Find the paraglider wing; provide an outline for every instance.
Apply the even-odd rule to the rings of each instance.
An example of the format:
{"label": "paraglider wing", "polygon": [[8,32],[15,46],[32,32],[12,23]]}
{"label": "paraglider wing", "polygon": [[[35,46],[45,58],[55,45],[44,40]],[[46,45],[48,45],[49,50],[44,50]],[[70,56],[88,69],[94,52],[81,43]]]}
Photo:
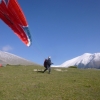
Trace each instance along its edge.
{"label": "paraglider wing", "polygon": [[20,6],[17,1],[18,0],[0,0],[0,19],[2,19],[14,32],[22,41],[23,42],[28,46],[30,46],[32,41],[29,29],[28,24],[26,20],[25,16]]}

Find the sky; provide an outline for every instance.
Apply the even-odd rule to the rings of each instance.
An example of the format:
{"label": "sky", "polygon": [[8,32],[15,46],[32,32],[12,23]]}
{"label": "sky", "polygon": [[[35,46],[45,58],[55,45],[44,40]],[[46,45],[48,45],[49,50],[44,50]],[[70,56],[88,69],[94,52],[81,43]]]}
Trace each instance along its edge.
{"label": "sky", "polygon": [[55,66],[63,63],[64,62],[73,58],[81,55],[85,53],[96,53],[100,52],[100,0],[17,0],[20,5],[24,13],[28,23],[32,39],[32,45],[29,47],[26,46],[14,33],[1,19],[0,22],[0,50],[15,54],[26,59],[42,65],[45,58],[48,58],[48,56],[51,56],[51,59]]}

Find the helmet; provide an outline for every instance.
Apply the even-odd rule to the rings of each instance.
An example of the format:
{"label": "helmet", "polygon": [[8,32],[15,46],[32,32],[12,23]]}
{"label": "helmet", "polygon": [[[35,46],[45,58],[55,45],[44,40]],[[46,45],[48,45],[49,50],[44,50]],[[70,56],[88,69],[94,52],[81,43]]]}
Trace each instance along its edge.
{"label": "helmet", "polygon": [[52,58],[50,57],[49,55],[48,59]]}

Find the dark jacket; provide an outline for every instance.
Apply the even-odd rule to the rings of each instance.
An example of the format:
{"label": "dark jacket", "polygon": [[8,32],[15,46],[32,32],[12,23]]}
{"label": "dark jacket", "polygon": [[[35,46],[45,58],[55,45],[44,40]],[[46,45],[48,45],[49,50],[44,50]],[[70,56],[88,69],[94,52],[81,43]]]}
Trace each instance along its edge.
{"label": "dark jacket", "polygon": [[47,63],[49,66],[53,64],[51,61],[51,59],[49,59],[48,58]]}

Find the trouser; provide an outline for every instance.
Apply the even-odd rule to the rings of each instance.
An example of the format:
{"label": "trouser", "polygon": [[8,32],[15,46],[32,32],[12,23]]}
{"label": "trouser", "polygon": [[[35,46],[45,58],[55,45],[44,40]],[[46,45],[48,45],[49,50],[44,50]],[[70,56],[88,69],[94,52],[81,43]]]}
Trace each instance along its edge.
{"label": "trouser", "polygon": [[48,70],[50,74],[51,70],[51,69],[49,65],[47,65],[47,68],[43,71],[44,73],[47,69]]}

